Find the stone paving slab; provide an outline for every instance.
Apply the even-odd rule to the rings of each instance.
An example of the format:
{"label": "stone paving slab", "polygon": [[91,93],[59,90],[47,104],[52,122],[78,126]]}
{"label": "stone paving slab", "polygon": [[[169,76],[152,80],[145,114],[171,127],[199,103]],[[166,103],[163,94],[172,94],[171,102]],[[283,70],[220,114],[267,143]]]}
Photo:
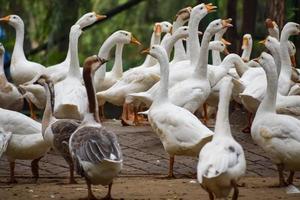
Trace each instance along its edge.
{"label": "stone paving slab", "polygon": [[[124,157],[124,165],[121,176],[137,176],[160,175],[165,175],[168,171],[168,156],[156,134],[152,130],[150,126],[124,127],[121,126],[120,121],[114,120],[109,120],[103,124],[110,130],[114,131],[118,135],[120,144],[122,148]],[[266,177],[277,176],[277,172],[275,167],[266,156],[262,149],[253,143],[250,134],[245,134],[240,131],[245,124],[246,120],[246,114],[236,110],[231,116],[231,126],[233,134],[236,139],[243,147],[246,155],[247,163],[247,171],[246,176],[257,176]],[[40,176],[57,178],[68,177],[69,173],[67,164],[65,162],[57,153],[50,151],[40,162]],[[175,160],[174,172],[177,177],[192,177],[196,172],[197,158],[183,157],[176,157]],[[18,160],[16,163],[15,173],[17,177],[31,177],[30,161],[22,161]],[[0,160],[0,182],[7,178],[9,175],[9,164],[3,156]],[[299,173],[295,175],[299,177]]]}

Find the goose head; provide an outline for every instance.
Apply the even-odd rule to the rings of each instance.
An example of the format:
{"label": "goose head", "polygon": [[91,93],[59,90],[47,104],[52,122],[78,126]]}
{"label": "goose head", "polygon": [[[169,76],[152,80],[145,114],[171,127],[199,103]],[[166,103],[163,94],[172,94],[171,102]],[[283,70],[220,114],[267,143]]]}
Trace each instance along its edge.
{"label": "goose head", "polygon": [[266,26],[266,27],[268,30],[269,34],[273,37],[279,37],[279,28],[276,22],[271,20],[272,19],[267,18],[265,22]]}
{"label": "goose head", "polygon": [[132,33],[127,31],[121,30],[115,32],[111,35],[111,39],[115,41],[116,43],[127,44],[131,43],[132,44],[141,45],[141,43],[134,37]]}
{"label": "goose head", "polygon": [[148,49],[142,51],[142,53],[145,53],[150,55],[158,60],[161,60],[167,57],[168,57],[166,50],[160,45],[154,45]]}
{"label": "goose head", "polygon": [[84,64],[83,74],[85,75],[89,74],[90,75],[94,74],[94,72],[98,70],[102,65],[108,61],[108,60],[98,57],[100,56],[94,55],[92,56],[91,56],[85,59]]}
{"label": "goose head", "polygon": [[232,44],[224,39],[220,40],[222,41],[213,41],[209,43],[209,49],[211,50],[215,50],[221,52],[222,52],[226,55],[230,54],[229,53],[227,47],[227,45],[231,45]]}
{"label": "goose head", "polygon": [[187,38],[189,33],[189,31],[188,33],[189,27],[187,26],[183,26],[179,28],[173,33],[173,35],[176,39],[179,38],[177,39],[182,38]]}
{"label": "goose head", "polygon": [[204,3],[200,4],[194,7],[193,8],[191,12],[191,18],[201,19],[209,13],[214,12],[215,12],[217,7],[215,6],[211,3],[207,4]]}
{"label": "goose head", "polygon": [[97,21],[99,21],[106,18],[106,16],[104,15],[99,15],[94,12],[90,12],[85,14],[75,23],[80,26],[81,29],[90,25],[96,22]]}
{"label": "goose head", "polygon": [[24,26],[24,23],[22,19],[17,15],[8,15],[8,16],[0,18],[0,22],[1,21],[5,22],[9,24],[15,28],[20,26]]}
{"label": "goose head", "polygon": [[278,40],[275,38],[271,36],[267,36],[267,38],[259,42],[259,44],[263,44],[267,49],[271,51],[275,51],[276,48],[279,48],[280,44]]}
{"label": "goose head", "polygon": [[286,34],[290,36],[291,35],[300,35],[300,25],[297,23],[291,22],[287,22],[289,23],[286,23],[282,30],[282,34]]}
{"label": "goose head", "polygon": [[0,56],[4,55],[5,51],[5,49],[2,43],[0,43]]}
{"label": "goose head", "polygon": [[[276,73],[276,69],[274,68],[275,64],[275,62],[272,56],[269,54],[265,52],[262,52],[260,56],[259,57],[255,59],[253,59],[257,62],[262,66],[264,70],[268,72],[272,72]],[[277,79],[277,76],[276,77]]]}
{"label": "goose head", "polygon": [[175,17],[175,21],[181,22],[183,24],[187,22],[189,20],[192,9],[192,7],[187,7],[185,8],[184,8],[178,11]]}
{"label": "goose head", "polygon": [[173,28],[172,24],[166,21],[161,22],[155,23],[154,28],[154,30],[153,30],[158,37],[159,35],[160,37],[161,33],[172,33]]}
{"label": "goose head", "polygon": [[233,25],[229,23],[233,20],[230,18],[228,19],[223,19],[225,20],[219,19],[215,20],[210,23],[206,29],[205,32],[206,33],[210,34],[211,36],[216,34],[218,32],[225,28],[232,27]]}
{"label": "goose head", "polygon": [[243,50],[248,48],[252,48],[252,45],[253,43],[251,34],[245,34],[243,37],[242,48]]}

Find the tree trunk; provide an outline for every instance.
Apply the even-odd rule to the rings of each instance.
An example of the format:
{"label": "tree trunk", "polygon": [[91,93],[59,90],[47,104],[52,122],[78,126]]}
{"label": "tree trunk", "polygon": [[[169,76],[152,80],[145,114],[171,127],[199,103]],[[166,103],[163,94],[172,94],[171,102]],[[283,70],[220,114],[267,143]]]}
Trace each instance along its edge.
{"label": "tree trunk", "polygon": [[272,19],[272,20],[276,21],[281,30],[284,25],[285,13],[285,0],[268,0],[267,5],[267,12],[268,18]]}
{"label": "tree trunk", "polygon": [[247,34],[248,33],[252,35],[254,35],[255,31],[256,17],[257,4],[257,0],[243,0],[243,21],[242,30],[243,34]]}
{"label": "tree trunk", "polygon": [[228,39],[228,40],[233,44],[229,46],[229,50],[235,52],[239,52],[240,37],[238,36],[237,29],[237,22],[236,24],[237,16],[237,0],[229,0],[227,6],[227,16],[228,18],[232,18],[232,23],[234,27],[228,29],[226,34]]}

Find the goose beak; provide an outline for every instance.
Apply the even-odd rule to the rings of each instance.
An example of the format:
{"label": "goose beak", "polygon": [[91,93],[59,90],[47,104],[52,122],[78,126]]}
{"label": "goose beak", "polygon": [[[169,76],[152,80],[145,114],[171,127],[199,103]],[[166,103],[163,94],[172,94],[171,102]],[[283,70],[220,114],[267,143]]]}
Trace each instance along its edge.
{"label": "goose beak", "polygon": [[141,54],[150,54],[150,48],[148,48],[143,50],[142,49]]}
{"label": "goose beak", "polygon": [[264,45],[265,45],[266,41],[266,39],[262,40],[257,43]]}
{"label": "goose beak", "polygon": [[205,4],[205,6],[207,10],[208,14],[209,13],[217,11],[214,9],[217,9],[217,6],[215,6],[211,3],[207,4]]}
{"label": "goose beak", "polygon": [[198,31],[198,35],[202,35],[204,34],[200,31]]}
{"label": "goose beak", "polygon": [[243,49],[247,48],[249,44],[249,42],[248,38],[244,37],[243,36],[242,49]]}
{"label": "goose beak", "polygon": [[259,59],[260,58],[255,58],[252,60],[260,64]]}
{"label": "goose beak", "polygon": [[158,23],[156,23],[154,27],[154,31],[157,36],[160,36],[162,31],[161,25]]}
{"label": "goose beak", "polygon": [[222,37],[221,42],[222,42],[227,46],[231,45],[231,43],[223,38]]}
{"label": "goose beak", "polygon": [[233,25],[231,23],[232,19],[231,18],[227,18],[229,19],[222,20],[221,24],[222,23],[223,28],[233,27]]}
{"label": "goose beak", "polygon": [[0,18],[0,21],[7,22],[9,22],[10,18],[9,14],[8,16],[7,16]]}
{"label": "goose beak", "polygon": [[104,19],[108,17],[105,15],[100,15],[96,14],[96,17],[97,21],[103,20]]}
{"label": "goose beak", "polygon": [[296,59],[295,55],[291,56],[290,57],[291,63],[293,67],[296,67],[297,63],[296,65]]}
{"label": "goose beak", "polygon": [[172,36],[173,30],[173,26],[171,26],[169,32]]}
{"label": "goose beak", "polygon": [[226,47],[223,51],[223,52],[225,55],[229,55],[230,53]]}
{"label": "goose beak", "polygon": [[130,44],[131,43],[132,44],[141,45],[141,43],[133,36],[131,36]]}

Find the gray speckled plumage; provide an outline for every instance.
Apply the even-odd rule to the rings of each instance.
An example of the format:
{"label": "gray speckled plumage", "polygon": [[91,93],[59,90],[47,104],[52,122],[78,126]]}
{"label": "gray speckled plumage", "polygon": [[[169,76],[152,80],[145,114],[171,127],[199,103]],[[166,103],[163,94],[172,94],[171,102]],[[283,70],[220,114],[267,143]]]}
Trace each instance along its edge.
{"label": "gray speckled plumage", "polygon": [[104,160],[121,161],[123,158],[120,147],[115,134],[106,130],[104,127],[98,127],[89,126],[78,129],[76,132],[76,136],[72,138],[71,142],[73,151],[76,156],[75,160],[76,164],[77,173],[83,176],[83,170],[78,161],[80,160],[90,162],[94,164],[100,163]]}

